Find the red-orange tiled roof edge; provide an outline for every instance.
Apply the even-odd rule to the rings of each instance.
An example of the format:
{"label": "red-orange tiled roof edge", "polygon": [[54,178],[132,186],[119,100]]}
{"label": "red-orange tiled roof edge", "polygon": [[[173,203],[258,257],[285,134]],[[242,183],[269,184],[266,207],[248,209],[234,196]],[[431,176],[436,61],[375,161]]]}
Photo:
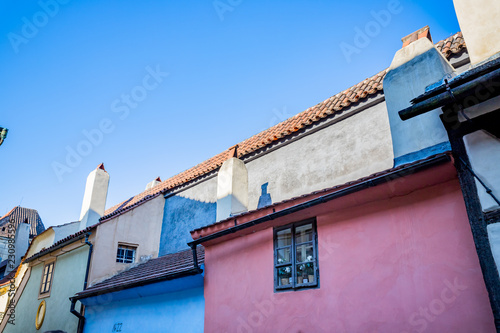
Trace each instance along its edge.
{"label": "red-orange tiled roof edge", "polygon": [[[224,161],[233,156],[235,147],[237,146],[237,157],[241,158],[292,134],[333,114],[353,104],[375,95],[383,90],[383,79],[387,73],[386,69],[365,80],[282,122],[247,139],[235,146],[201,163],[166,180],[152,188],[106,210],[104,216],[99,220],[102,222],[127,211],[161,194],[218,169]],[[459,52],[466,48],[462,33],[458,33],[434,45],[447,57]]]}

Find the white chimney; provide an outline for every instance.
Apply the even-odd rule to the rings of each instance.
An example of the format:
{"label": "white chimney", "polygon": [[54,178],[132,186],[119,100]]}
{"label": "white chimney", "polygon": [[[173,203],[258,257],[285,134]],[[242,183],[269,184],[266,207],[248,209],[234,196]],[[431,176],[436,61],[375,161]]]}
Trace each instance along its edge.
{"label": "white chimney", "polygon": [[14,264],[9,261],[6,267],[5,274],[6,275],[19,265],[21,261],[21,258],[25,255],[29,245],[30,224],[26,223],[18,223],[20,224],[16,227],[14,247],[15,252],[14,253]]}
{"label": "white chimney", "polygon": [[485,60],[500,52],[500,1],[496,0],[454,0],[453,2],[460,27],[466,43],[469,56],[473,66]]}
{"label": "white chimney", "polygon": [[160,177],[157,177],[156,179],[150,182],[146,185],[146,189],[144,190],[148,190],[150,189],[161,183],[161,181]]}
{"label": "white chimney", "polygon": [[104,215],[107,194],[109,182],[109,175],[105,170],[102,162],[95,170],[91,172],[87,178],[86,186],[82,206],[80,217],[80,230],[81,230],[98,222],[99,218]]}
{"label": "white chimney", "polygon": [[243,161],[235,157],[225,160],[218,173],[217,182],[217,222],[236,214],[244,212],[248,210],[248,174],[247,169]]}
{"label": "white chimney", "polygon": [[437,82],[455,75],[454,68],[433,44],[428,25],[403,38],[403,48],[397,51],[383,81],[384,92],[389,119],[394,153],[395,166],[416,161],[443,151],[449,150],[448,135],[439,117],[441,110],[438,109],[403,122],[398,115],[399,111],[410,106],[412,99],[424,93],[428,86]]}

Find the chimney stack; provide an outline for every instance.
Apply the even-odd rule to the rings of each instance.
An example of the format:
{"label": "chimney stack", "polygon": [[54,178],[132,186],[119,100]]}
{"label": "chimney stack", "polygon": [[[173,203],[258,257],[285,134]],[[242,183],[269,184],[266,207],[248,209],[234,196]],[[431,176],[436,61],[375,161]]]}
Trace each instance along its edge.
{"label": "chimney stack", "polygon": [[383,84],[391,131],[394,152],[395,166],[412,162],[449,149],[449,143],[447,133],[439,118],[441,111],[437,109],[406,121],[399,119],[398,111],[410,106],[410,101],[425,92],[428,86],[444,79],[455,75],[454,68],[433,44],[428,25],[403,38],[403,48],[397,51],[384,79]]}
{"label": "chimney stack", "polygon": [[144,190],[148,190],[154,187],[162,182],[160,178],[161,177],[157,177],[156,179],[150,182],[146,185],[146,189]]}
{"label": "chimney stack", "polygon": [[6,267],[5,272],[5,276],[9,273],[20,264],[22,258],[26,253],[28,249],[29,245],[30,224],[26,223],[27,221],[23,223],[19,223],[16,228],[14,244],[15,253],[14,254],[14,263],[9,262]]}
{"label": "chimney stack", "polygon": [[218,173],[217,182],[217,221],[220,221],[229,217],[248,210],[248,174],[247,169],[243,161],[235,157],[232,157],[224,162]]}
{"label": "chimney stack", "polygon": [[500,52],[500,1],[496,0],[454,0],[453,2],[461,30],[467,45],[467,50],[473,67]]}
{"label": "chimney stack", "polygon": [[104,216],[104,214],[109,182],[109,175],[105,170],[102,162],[96,169],[91,172],[87,178],[85,191],[80,217],[80,230],[97,223],[100,217]]}

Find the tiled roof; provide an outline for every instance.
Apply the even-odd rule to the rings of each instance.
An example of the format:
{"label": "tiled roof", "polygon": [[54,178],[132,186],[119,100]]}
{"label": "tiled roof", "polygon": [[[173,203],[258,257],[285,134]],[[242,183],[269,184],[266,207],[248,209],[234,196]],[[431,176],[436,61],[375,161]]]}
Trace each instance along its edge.
{"label": "tiled roof", "polygon": [[45,228],[39,215],[37,210],[16,206],[10,211],[2,217],[0,219],[0,235],[7,236],[8,231],[1,228],[8,226],[10,220],[14,224],[16,228],[21,223],[26,223],[30,224],[30,238],[34,237],[39,234],[45,230]]}
{"label": "tiled roof", "polygon": [[[94,285],[76,294],[76,298],[85,298],[98,294],[130,288],[138,285],[142,285],[172,278],[189,272],[195,269],[193,259],[192,249],[159,257],[133,267],[110,278]],[[197,248],[198,265],[203,265],[205,256],[203,246]]]}
{"label": "tiled roof", "polygon": [[[240,158],[252,153],[296,132],[327,117],[331,116],[354,103],[358,102],[375,95],[383,90],[383,78],[388,70],[384,70],[365,80],[286,120],[247,139],[237,145],[237,157]],[[234,147],[229,149],[191,168],[164,181],[156,186],[106,210],[104,216],[100,219],[103,221],[126,211],[160,194],[218,169],[223,162],[234,155]],[[458,33],[436,44],[437,48],[447,57],[462,50],[466,46],[461,32]]]}
{"label": "tiled roof", "polygon": [[455,54],[466,48],[466,45],[463,37],[462,32],[458,32],[458,33],[441,41],[436,44],[437,49],[441,51],[446,58],[447,56],[447,58],[453,54]]}
{"label": "tiled roof", "polygon": [[52,251],[60,245],[73,239],[83,235],[88,232],[92,230],[97,225],[93,225],[86,228],[68,236],[62,239],[61,239],[50,246],[50,247],[42,249],[29,258],[25,259],[25,262],[28,262],[32,260],[36,257],[40,257]]}

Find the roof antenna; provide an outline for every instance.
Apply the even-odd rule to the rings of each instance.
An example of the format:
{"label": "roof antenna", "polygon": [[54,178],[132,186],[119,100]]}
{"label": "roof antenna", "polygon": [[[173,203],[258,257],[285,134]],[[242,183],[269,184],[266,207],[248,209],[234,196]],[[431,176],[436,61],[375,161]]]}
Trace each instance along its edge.
{"label": "roof antenna", "polygon": [[21,207],[22,202],[24,198],[25,197],[22,197],[18,206]]}

